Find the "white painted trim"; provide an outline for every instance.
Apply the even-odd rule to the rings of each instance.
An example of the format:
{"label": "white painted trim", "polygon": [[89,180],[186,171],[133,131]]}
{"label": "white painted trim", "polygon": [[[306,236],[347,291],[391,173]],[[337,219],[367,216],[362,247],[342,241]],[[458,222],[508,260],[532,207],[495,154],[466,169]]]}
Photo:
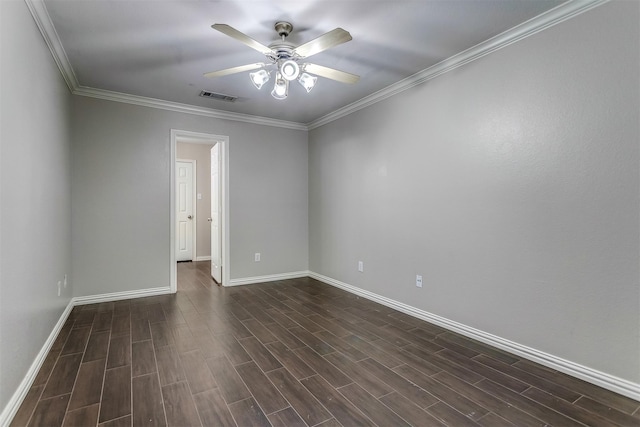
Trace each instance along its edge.
{"label": "white painted trim", "polygon": [[348,105],[306,124],[207,108],[106,90],[80,86],[42,0],[25,0],[33,17],[45,40],[66,82],[73,94],[183,113],[276,127],[308,131],[367,107],[482,57],[605,3],[610,0],[576,0],[568,1],[546,12],[496,36],[415,74]]}
{"label": "white painted trim", "polygon": [[[229,245],[230,238],[229,215],[229,137],[224,135],[216,135],[175,129],[171,129],[170,153],[171,157],[170,161],[173,166],[176,160],[176,144],[178,141],[190,143],[208,144],[212,144],[216,143],[220,144],[221,167],[220,175],[222,191],[222,215],[221,219],[222,225],[222,285],[227,287],[230,275],[230,267],[229,256],[230,252]],[[177,292],[177,273],[175,251],[175,184],[175,168],[172,166],[170,174],[171,187],[170,192],[170,286],[172,293]]]}
{"label": "white painted trim", "polygon": [[343,117],[421,84],[438,76],[508,46],[521,40],[609,1],[610,0],[573,0],[562,4],[517,26],[442,61],[430,67],[348,105],[338,109],[307,124],[309,130],[313,129]]}
{"label": "white painted trim", "polygon": [[25,0],[33,18],[41,33],[52,55],[54,60],[60,71],[70,91],[73,92],[78,86],[78,81],[61,42],[57,32],[53,24],[46,8],[42,0]]}
{"label": "white painted trim", "polygon": [[636,400],[640,400],[640,384],[629,381],[579,364],[497,336],[448,319],[422,310],[400,302],[348,284],[326,276],[310,271],[309,277],[368,299],[412,316],[460,334],[506,351],[596,385]]}
{"label": "white painted trim", "polygon": [[183,113],[208,117],[249,123],[289,129],[302,130],[308,130],[305,124],[259,116],[255,116],[196,106],[140,96],[82,86],[78,86],[73,90],[73,94],[78,95],[149,107]]}
{"label": "white painted trim", "polygon": [[74,306],[73,298],[62,313],[58,321],[54,326],[50,334],[28,370],[25,376],[0,415],[0,426],[9,426],[32,385],[45,359],[70,313]]}
{"label": "white painted trim", "polygon": [[170,284],[171,292],[173,293],[177,292],[177,274],[176,255],[175,253],[176,249],[175,236],[176,230],[175,226],[176,216],[175,209],[176,211],[175,192],[175,170],[176,148],[176,137],[175,132],[172,128],[171,132],[170,151],[170,189],[169,193],[170,205],[170,257],[169,261],[170,265]]}
{"label": "white painted trim", "polygon": [[252,277],[232,279],[229,282],[226,286],[236,286],[275,281],[282,280],[299,278],[306,277],[310,275],[310,271],[297,271],[299,272],[294,272]]}
{"label": "white painted trim", "polygon": [[193,166],[192,183],[192,189],[193,187],[192,196],[192,257],[192,261],[196,261],[197,251],[197,240],[198,228],[197,224],[198,220],[197,209],[197,193],[198,189],[197,184],[197,160],[193,159],[195,160],[191,160]]}
{"label": "white painted trim", "polygon": [[159,287],[130,291],[126,291],[113,293],[72,298],[63,312],[40,351],[31,365],[19,386],[5,407],[0,415],[0,426],[4,427],[10,424],[31,387],[51,348],[72,310],[74,306],[123,300],[169,294],[171,293],[170,287]]}
{"label": "white painted trim", "polygon": [[80,85],[44,3],[43,0],[25,0],[33,18],[41,33],[68,87],[73,94],[78,95],[155,108],[183,113],[269,126],[301,130],[307,130],[306,125],[300,123],[225,111],[134,95],[83,86]]}
{"label": "white painted trim", "polygon": [[209,261],[211,260],[211,256],[197,256],[195,259],[196,262],[201,261]]}
{"label": "white painted trim", "polygon": [[137,290],[117,292],[113,293],[95,295],[78,297],[74,297],[72,300],[74,306],[79,305],[93,304],[138,298],[170,294],[172,293],[170,287],[159,287],[155,288],[150,288]]}

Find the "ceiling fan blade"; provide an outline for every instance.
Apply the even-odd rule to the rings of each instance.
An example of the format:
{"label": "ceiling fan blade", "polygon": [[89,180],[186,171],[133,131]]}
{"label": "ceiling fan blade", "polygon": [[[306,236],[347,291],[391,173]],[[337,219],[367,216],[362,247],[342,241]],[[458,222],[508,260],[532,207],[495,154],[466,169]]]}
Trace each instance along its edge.
{"label": "ceiling fan blade", "polygon": [[331,68],[326,67],[315,64],[304,64],[304,71],[323,77],[338,81],[344,83],[353,84],[359,81],[360,77],[356,75]]}
{"label": "ceiling fan blade", "polygon": [[255,63],[225,69],[206,73],[202,76],[210,78],[218,77],[256,69],[263,67],[266,64],[262,63]]}
{"label": "ceiling fan blade", "polygon": [[303,57],[308,57],[333,47],[352,40],[352,37],[349,32],[341,28],[337,28],[301,45],[294,49],[297,54]]}
{"label": "ceiling fan blade", "polygon": [[243,33],[228,25],[224,24],[213,24],[212,28],[243,43],[251,48],[256,50],[266,55],[272,53],[272,49],[260,43]]}

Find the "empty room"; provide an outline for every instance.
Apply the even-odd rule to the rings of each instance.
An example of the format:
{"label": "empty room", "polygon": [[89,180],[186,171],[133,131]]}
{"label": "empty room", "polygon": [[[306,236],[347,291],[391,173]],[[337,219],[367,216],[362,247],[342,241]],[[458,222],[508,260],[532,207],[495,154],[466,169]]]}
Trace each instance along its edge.
{"label": "empty room", "polygon": [[223,1],[61,0],[1,0],[0,9],[0,426],[545,426],[640,426],[640,2],[633,0],[227,0]]}

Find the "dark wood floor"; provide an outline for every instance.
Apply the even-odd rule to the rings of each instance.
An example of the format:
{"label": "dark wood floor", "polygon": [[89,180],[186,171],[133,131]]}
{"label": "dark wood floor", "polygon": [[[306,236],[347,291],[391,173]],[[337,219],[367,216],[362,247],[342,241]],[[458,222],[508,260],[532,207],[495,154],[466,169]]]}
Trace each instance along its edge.
{"label": "dark wood floor", "polygon": [[63,426],[234,426],[268,425],[279,426],[443,426],[538,426],[547,425],[640,426],[640,403],[447,331],[388,308],[308,278],[229,288],[217,287],[209,277],[206,262],[178,264],[178,294],[76,307],[59,335],[12,425]]}

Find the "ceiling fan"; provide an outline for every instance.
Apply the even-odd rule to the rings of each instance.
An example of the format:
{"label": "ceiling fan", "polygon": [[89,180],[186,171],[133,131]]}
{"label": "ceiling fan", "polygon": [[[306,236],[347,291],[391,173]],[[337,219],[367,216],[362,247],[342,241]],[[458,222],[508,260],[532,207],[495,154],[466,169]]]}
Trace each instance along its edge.
{"label": "ceiling fan", "polygon": [[356,83],[360,77],[353,74],[320,65],[304,62],[306,58],[336,46],[352,40],[350,33],[341,28],[337,28],[297,47],[286,41],[286,37],[293,31],[293,25],[288,22],[276,22],[275,29],[281,39],[266,46],[258,42],[245,34],[226,24],[213,24],[212,28],[243,43],[249,47],[260,52],[265,55],[268,61],[267,63],[254,63],[211,72],[204,74],[205,77],[218,77],[246,71],[259,70],[250,73],[250,79],[258,90],[269,81],[272,72],[275,71],[275,84],[271,94],[275,99],[286,99],[289,87],[289,82],[296,80],[309,92],[314,88],[318,76],[349,84]]}

